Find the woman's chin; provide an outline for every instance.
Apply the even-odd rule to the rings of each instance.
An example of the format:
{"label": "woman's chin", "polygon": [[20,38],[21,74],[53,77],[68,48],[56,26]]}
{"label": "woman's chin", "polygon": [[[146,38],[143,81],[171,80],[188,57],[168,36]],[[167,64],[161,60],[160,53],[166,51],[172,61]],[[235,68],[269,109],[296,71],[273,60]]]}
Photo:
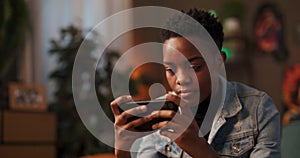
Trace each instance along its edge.
{"label": "woman's chin", "polygon": [[199,99],[195,98],[197,99],[193,98],[188,98],[190,99],[185,98],[181,98],[182,102],[184,102],[184,104],[190,107],[198,106],[199,104]]}

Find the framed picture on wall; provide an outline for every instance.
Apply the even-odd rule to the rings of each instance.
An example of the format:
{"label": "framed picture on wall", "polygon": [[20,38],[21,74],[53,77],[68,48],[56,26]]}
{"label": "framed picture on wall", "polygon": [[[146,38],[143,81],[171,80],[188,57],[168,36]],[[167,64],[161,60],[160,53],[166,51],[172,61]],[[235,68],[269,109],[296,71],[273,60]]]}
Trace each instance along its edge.
{"label": "framed picture on wall", "polygon": [[47,107],[46,104],[45,95],[45,91],[43,86],[38,84],[18,83],[10,83],[9,88],[9,104],[10,109],[14,110],[31,111],[46,111]]}

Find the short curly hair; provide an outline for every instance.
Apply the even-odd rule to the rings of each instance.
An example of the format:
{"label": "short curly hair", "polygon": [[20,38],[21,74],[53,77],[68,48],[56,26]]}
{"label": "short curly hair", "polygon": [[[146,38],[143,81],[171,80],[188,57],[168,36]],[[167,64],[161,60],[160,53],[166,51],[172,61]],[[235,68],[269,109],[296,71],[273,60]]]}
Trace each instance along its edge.
{"label": "short curly hair", "polygon": [[[224,35],[223,31],[223,27],[218,18],[213,15],[207,11],[194,8],[195,9],[190,9],[187,11],[181,11],[181,12],[190,16],[193,18],[203,26],[207,31],[213,39],[220,50],[222,49]],[[186,15],[182,16],[183,15],[175,15],[168,20],[165,26],[165,28],[171,28],[178,31],[182,32],[186,35],[193,35],[195,32],[195,24],[188,23],[188,20],[185,20]],[[161,34],[161,38],[162,42],[163,42],[173,37],[182,37],[182,36],[172,31],[164,29],[162,29]]]}

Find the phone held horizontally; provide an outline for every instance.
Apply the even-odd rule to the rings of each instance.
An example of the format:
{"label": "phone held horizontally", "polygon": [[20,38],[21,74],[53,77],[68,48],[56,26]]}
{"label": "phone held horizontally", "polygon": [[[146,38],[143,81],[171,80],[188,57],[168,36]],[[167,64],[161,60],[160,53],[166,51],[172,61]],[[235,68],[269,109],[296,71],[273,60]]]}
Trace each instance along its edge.
{"label": "phone held horizontally", "polygon": [[[176,112],[178,111],[178,106],[174,103],[170,101],[163,99],[154,99],[156,100],[137,101],[133,101],[122,104],[121,107],[119,106],[120,113],[130,109],[138,106],[145,105],[147,106],[147,111],[136,116],[131,117],[126,121],[129,122],[130,122],[139,118],[144,117],[150,114],[154,111],[163,110],[172,110]],[[170,119],[160,118],[154,118],[154,119],[147,123],[137,127],[135,127],[136,130],[141,131],[152,131],[152,125],[163,121],[170,121]]]}

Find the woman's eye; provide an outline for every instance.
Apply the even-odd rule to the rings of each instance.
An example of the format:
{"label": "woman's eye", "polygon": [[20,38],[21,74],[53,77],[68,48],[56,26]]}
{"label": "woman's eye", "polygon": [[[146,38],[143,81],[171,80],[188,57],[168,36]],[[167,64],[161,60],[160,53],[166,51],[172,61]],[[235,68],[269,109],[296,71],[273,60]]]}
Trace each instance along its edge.
{"label": "woman's eye", "polygon": [[171,68],[166,67],[165,70],[170,73],[174,73],[174,70]]}
{"label": "woman's eye", "polygon": [[194,71],[198,71],[201,70],[202,66],[203,65],[191,65],[191,67]]}
{"label": "woman's eye", "polygon": [[171,72],[173,72],[173,70],[169,68],[167,68],[166,71]]}

